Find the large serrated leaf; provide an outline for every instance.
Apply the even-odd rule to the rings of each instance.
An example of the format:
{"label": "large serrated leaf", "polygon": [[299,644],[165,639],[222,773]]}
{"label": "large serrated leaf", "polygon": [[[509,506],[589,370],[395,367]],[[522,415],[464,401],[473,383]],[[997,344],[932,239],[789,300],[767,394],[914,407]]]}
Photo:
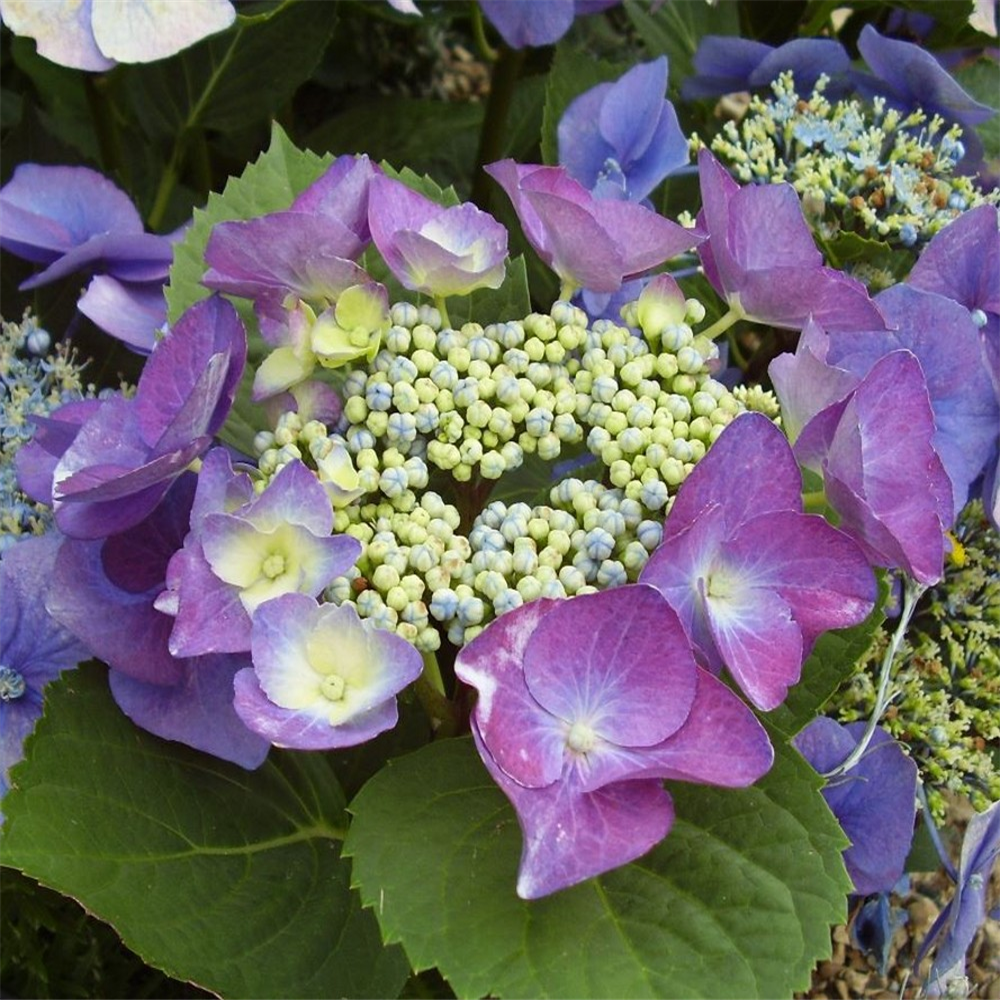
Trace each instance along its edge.
{"label": "large serrated leaf", "polygon": [[275,753],[254,773],[144,733],[126,718],[110,697],[103,667],[90,665],[68,674],[47,690],[47,710],[28,746],[27,759],[12,771],[12,790],[4,799],[5,824],[0,849],[2,862],[81,902],[88,910],[112,924],[127,944],[150,964],[226,996],[257,997],[396,996],[408,970],[400,950],[382,947],[375,921],[350,889],[350,867],[338,848],[346,823],[344,799],[329,759],[321,754]]}
{"label": "large serrated leaf", "polygon": [[814,962],[829,951],[829,926],[844,919],[850,885],[839,854],[847,842],[819,793],[819,778],[792,749],[781,745],[772,772],[753,788],[735,791],[672,783],[678,818],[671,835],[639,861],[539,901],[520,901],[514,890],[521,838],[514,813],[481,764],[469,739],[435,743],[391,764],[376,775],[350,804],[355,818],[344,851],[353,858],[353,877],[366,905],[374,907],[387,941],[401,942],[416,970],[438,967],[460,997],[780,997],[807,986]]}
{"label": "large serrated leaf", "polygon": [[310,151],[297,149],[279,125],[275,123],[272,128],[271,141],[267,150],[244,170],[240,177],[229,179],[222,194],[211,194],[205,209],[195,211],[194,220],[185,237],[175,248],[166,295],[170,322],[176,322],[185,310],[211,293],[200,282],[206,268],[204,253],[212,228],[219,222],[248,219],[287,208],[298,194],[321,176],[333,160],[333,156],[320,157]]}

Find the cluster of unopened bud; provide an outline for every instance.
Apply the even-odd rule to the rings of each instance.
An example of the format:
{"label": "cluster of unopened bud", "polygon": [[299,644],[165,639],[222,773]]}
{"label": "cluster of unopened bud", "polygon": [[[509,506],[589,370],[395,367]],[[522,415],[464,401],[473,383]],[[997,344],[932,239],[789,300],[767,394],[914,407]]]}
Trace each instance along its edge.
{"label": "cluster of unopened bud", "polygon": [[808,99],[799,97],[790,71],[772,83],[773,98],[753,98],[742,122],[728,122],[711,146],[742,183],[789,182],[799,191],[806,217],[825,239],[859,227],[871,235],[909,248],[927,240],[965,210],[987,201],[997,203],[1000,196],[995,190],[985,195],[970,176],[956,174],[956,166],[965,153],[961,127],[919,110],[906,114],[887,107],[884,99],[876,98],[870,105],[856,99],[831,102],[824,93],[828,81],[822,76]]}
{"label": "cluster of unopened bud", "polygon": [[[438,310],[399,302],[391,310],[392,324],[371,367],[348,370],[343,385],[344,411],[337,432],[293,412],[281,415],[274,430],[256,435],[259,491],[290,461],[303,460],[328,491],[334,511],[334,530],[357,537],[364,551],[354,568],[327,587],[327,600],[353,603],[360,615],[396,632],[424,652],[434,652],[445,637],[456,647],[469,642],[491,619],[539,597],[565,597],[634,582],[661,538],[663,520],[678,487],[744,404],[710,373],[719,355],[714,343],[693,331],[706,315],[700,302],[679,298],[668,309],[672,321],[644,331],[635,303],[624,311],[624,326],[603,320],[590,325],[581,309],[561,300],[547,313],[483,327],[469,322],[457,330],[443,326]],[[550,488],[547,504],[490,502],[463,526],[458,509],[428,489],[433,472],[447,474],[457,494],[484,495],[491,481],[519,467],[527,454],[554,463],[570,445],[575,458],[585,445],[602,471],[594,478],[565,478]]]}
{"label": "cluster of unopened bud", "polygon": [[384,501],[378,504],[353,504],[337,511],[337,517],[348,522],[340,529],[361,541],[364,547],[363,555],[347,574],[334,580],[326,589],[326,599],[338,604],[352,603],[361,617],[370,619],[380,627],[392,630],[424,652],[433,652],[441,646],[441,633],[431,622],[429,608],[432,594],[440,590],[456,587],[470,579],[469,561],[472,553],[468,538],[457,532],[460,522],[459,512],[436,493],[424,492],[417,504],[406,512],[395,510]]}

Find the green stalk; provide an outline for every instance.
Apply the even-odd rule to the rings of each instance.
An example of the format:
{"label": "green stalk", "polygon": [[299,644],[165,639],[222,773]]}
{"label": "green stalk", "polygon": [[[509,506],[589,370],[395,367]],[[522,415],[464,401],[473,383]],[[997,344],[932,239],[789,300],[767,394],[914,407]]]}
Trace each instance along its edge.
{"label": "green stalk", "polygon": [[745,317],[746,313],[738,302],[734,303],[730,303],[730,309],[706,330],[700,332],[699,335],[704,336],[709,339],[715,339],[718,335],[727,330],[738,321]]}
{"label": "green stalk", "polygon": [[473,179],[471,200],[481,208],[487,209],[490,197],[489,178],[482,167],[501,158],[507,133],[506,125],[515,87],[525,55],[524,50],[514,50],[504,45],[499,49],[499,57],[493,66],[490,91],[485,110]]}
{"label": "green stalk", "polygon": [[837,766],[821,776],[828,780],[845,774],[861,760],[869,745],[879,722],[890,701],[889,686],[893,664],[904,639],[907,627],[913,615],[917,602],[927,588],[906,576],[904,583],[903,605],[898,622],[882,662],[875,704],[862,737],[848,756]]}

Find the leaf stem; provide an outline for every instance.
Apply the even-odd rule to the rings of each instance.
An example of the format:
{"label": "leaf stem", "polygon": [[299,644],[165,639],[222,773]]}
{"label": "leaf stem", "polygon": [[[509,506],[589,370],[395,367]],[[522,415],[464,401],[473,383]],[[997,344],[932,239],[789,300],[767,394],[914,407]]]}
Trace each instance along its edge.
{"label": "leaf stem", "polygon": [[865,729],[858,743],[843,761],[830,771],[821,776],[828,780],[845,774],[861,760],[871,741],[878,723],[890,700],[889,687],[893,664],[904,639],[907,627],[913,615],[917,602],[927,588],[911,578],[904,577],[903,603],[898,622],[882,661],[875,704]]}

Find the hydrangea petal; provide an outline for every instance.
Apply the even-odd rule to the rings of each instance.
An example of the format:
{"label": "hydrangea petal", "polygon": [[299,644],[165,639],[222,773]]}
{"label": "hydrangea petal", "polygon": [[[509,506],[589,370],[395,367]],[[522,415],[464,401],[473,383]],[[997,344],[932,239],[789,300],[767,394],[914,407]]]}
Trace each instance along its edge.
{"label": "hydrangea petal", "polygon": [[166,58],[230,26],[236,19],[236,10],[230,0],[201,0],[197,3],[178,4],[175,0],[98,0],[92,7],[92,31],[99,49],[107,57],[123,63],[147,63]]}
{"label": "hydrangea petal", "polygon": [[246,656],[225,656],[219,655],[184,661],[182,678],[175,684],[167,685],[147,683],[115,670],[110,671],[109,680],[112,694],[122,711],[140,727],[164,739],[179,742],[252,771],[263,763],[270,748],[269,742],[244,724],[233,707],[233,677],[246,663]]}
{"label": "hydrangea petal", "polygon": [[345,225],[366,246],[371,237],[368,221],[368,209],[371,180],[382,171],[366,154],[357,155],[346,154],[337,157],[325,173],[297,196],[290,207],[291,211],[328,216]]}
{"label": "hydrangea petal", "polygon": [[455,663],[456,677],[478,690],[475,719],[484,740],[492,749],[492,761],[512,780],[525,787],[538,788],[550,785],[558,779],[562,771],[565,751],[565,732],[531,695],[524,681],[522,664],[527,643],[538,624],[555,603],[547,598],[527,603],[491,622],[484,631],[461,649]]}
{"label": "hydrangea petal", "polygon": [[568,31],[575,17],[574,0],[521,0],[517,3],[512,3],[508,0],[479,0],[482,12],[511,48],[538,47],[555,43]]}
{"label": "hydrangea petal", "polygon": [[[255,498],[251,506],[240,514],[260,531],[272,532],[287,524],[300,525],[316,536],[329,535],[333,528],[333,513],[325,492],[313,473],[300,461],[296,460],[284,466],[264,491]],[[362,550],[359,542],[349,536],[341,535],[345,558],[352,554],[350,561],[344,567],[345,571],[360,555]]]}
{"label": "hydrangea petal", "polygon": [[620,77],[610,88],[600,110],[599,126],[601,133],[615,150],[618,160],[624,165],[638,159],[649,147],[657,128],[667,86],[668,64],[666,57],[662,56],[650,62],[637,64]]}
{"label": "hydrangea petal", "polygon": [[542,788],[525,788],[513,781],[490,757],[477,726],[473,720],[473,736],[488,771],[515,808],[524,839],[518,874],[517,893],[523,899],[539,898],[603,873],[642,856],[667,835],[673,823],[674,811],[671,798],[663,789],[659,780],[639,780],[619,782],[590,793],[581,792],[569,783],[561,782]]}
{"label": "hydrangea petal", "polygon": [[[885,730],[877,729],[864,755],[851,771],[827,784],[821,792],[852,843],[844,852],[844,861],[857,893],[865,895],[890,891],[902,874],[912,841],[916,809],[916,765]],[[794,744],[814,768],[821,773],[829,772],[842,762],[855,747],[866,726],[864,721],[843,726],[830,719],[818,717],[795,737]]]}
{"label": "hydrangea petal", "polygon": [[61,66],[92,71],[103,71],[114,67],[114,61],[102,53],[95,40],[92,28],[93,0],[79,0],[73,4],[62,0],[1,0],[0,5],[0,19],[17,35],[26,36],[35,40],[38,53]]}
{"label": "hydrangea petal", "polygon": [[21,283],[19,290],[30,290],[52,282],[82,269],[99,267],[104,271],[124,280],[165,282],[173,255],[173,247],[168,238],[149,233],[110,233],[95,235],[85,242],[71,248],[41,272]]}
{"label": "hydrangea petal", "polygon": [[[25,163],[17,166],[10,180],[0,190],[0,205],[3,209],[0,227],[0,247],[32,261],[51,262],[74,247],[85,243],[93,237],[108,234],[143,234],[143,224],[138,212],[128,195],[102,174],[87,167],[54,166]],[[23,5],[30,8],[43,6],[32,2]],[[10,5],[4,0],[3,10]]]}
{"label": "hydrangea petal", "polygon": [[126,283],[107,275],[94,276],[76,307],[99,327],[139,353],[150,355],[157,341],[157,335],[168,319],[162,283]]}
{"label": "hydrangea petal", "polygon": [[523,657],[524,680],[533,697],[545,709],[567,723],[585,722],[603,739],[620,746],[647,747],[661,742],[683,725],[691,708],[697,683],[696,668],[680,622],[665,603],[660,593],[652,587],[631,585],[562,602],[540,621],[528,641]]}
{"label": "hydrangea petal", "polygon": [[329,216],[287,211],[244,221],[223,222],[214,226],[205,251],[205,261],[210,266],[201,280],[207,287],[239,296],[255,299],[277,291],[281,293],[293,292],[302,299],[331,302],[345,289],[368,280],[367,275],[353,260],[364,248],[364,242],[345,224]]}

